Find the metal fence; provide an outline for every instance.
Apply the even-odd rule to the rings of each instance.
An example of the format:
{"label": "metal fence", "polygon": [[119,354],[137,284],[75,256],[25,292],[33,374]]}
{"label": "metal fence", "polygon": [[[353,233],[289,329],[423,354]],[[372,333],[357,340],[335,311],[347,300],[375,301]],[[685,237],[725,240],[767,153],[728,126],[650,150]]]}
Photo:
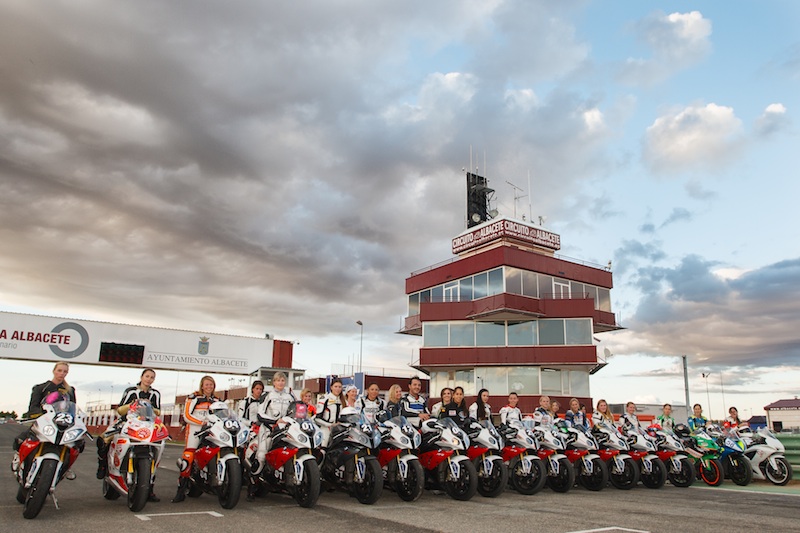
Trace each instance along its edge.
{"label": "metal fence", "polygon": [[795,435],[779,434],[778,437],[785,447],[785,455],[795,472],[800,472],[800,435]]}

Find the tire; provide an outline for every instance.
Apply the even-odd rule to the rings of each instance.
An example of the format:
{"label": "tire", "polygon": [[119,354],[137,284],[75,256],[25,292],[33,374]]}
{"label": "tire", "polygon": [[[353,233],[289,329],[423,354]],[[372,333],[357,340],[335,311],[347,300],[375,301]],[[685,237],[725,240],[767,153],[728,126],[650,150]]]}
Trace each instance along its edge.
{"label": "tire", "polygon": [[709,486],[718,486],[722,484],[724,480],[724,468],[721,461],[718,459],[711,459],[707,461],[709,467],[705,468],[702,461],[698,461],[697,466],[700,478]]}
{"label": "tire", "polygon": [[474,462],[478,476],[478,482],[477,491],[484,497],[494,498],[500,495],[505,489],[508,483],[508,479],[509,475],[507,467],[500,456],[490,456],[493,463],[491,477],[483,476],[484,468],[483,462],[480,458],[476,458]]}
{"label": "tire", "polygon": [[[203,494],[204,490],[203,485],[199,482],[202,478],[196,464],[193,464],[189,483],[189,487],[186,495],[191,498],[198,498]],[[206,468],[207,468],[208,472],[216,472],[216,457],[215,459],[210,460]]]}
{"label": "tire", "polygon": [[693,463],[688,457],[680,457],[681,469],[679,473],[668,472],[668,479],[673,486],[685,488],[690,486],[697,480]]}
{"label": "tire", "polygon": [[592,460],[592,474],[588,475],[581,474],[579,477],[579,481],[582,486],[588,490],[593,491],[600,491],[608,484],[609,478],[608,468],[604,461],[598,457]]}
{"label": "tire", "polygon": [[35,518],[41,510],[45,502],[56,473],[57,461],[53,459],[47,459],[42,462],[32,485],[26,496],[23,513],[24,518],[29,519]]}
{"label": "tire", "polygon": [[532,460],[531,470],[530,474],[525,475],[523,471],[522,459],[518,456],[513,459],[509,465],[509,475],[511,484],[514,489],[521,494],[526,495],[532,495],[540,491],[544,486],[547,480],[547,468],[543,461],[539,460]]}
{"label": "tire", "polygon": [[735,455],[732,454],[727,457],[729,471],[731,480],[736,484],[740,486],[747,486],[752,480],[752,470],[749,461],[742,455]]}
{"label": "tire", "polygon": [[633,459],[630,457],[623,459],[623,470],[620,474],[613,471],[613,459],[609,461],[608,465],[609,473],[609,480],[614,487],[620,490],[629,490],[637,485],[640,477],[639,467]]}
{"label": "tire", "polygon": [[321,483],[319,467],[314,459],[305,461],[303,468],[303,478],[300,480],[295,480],[296,484],[294,484],[291,493],[296,502],[302,507],[307,508],[314,507],[320,495]]}
{"label": "tire", "polygon": [[120,497],[120,493],[104,479],[102,485],[102,489],[103,497],[108,500],[116,500]]}
{"label": "tire", "polygon": [[641,481],[644,486],[651,489],[659,489],[665,485],[667,478],[667,470],[665,464],[660,458],[652,459],[652,472],[649,474],[642,472],[640,476]]}
{"label": "tire", "polygon": [[559,472],[557,476],[552,476],[548,474],[547,484],[554,492],[565,493],[573,487],[575,483],[576,476],[574,468],[569,460],[565,457],[559,460]]}
{"label": "tire", "polygon": [[17,502],[21,504],[24,504],[27,498],[27,492],[21,484],[20,484],[18,488],[17,494],[16,497]]}
{"label": "tire", "polygon": [[444,488],[447,494],[455,500],[464,501],[470,500],[475,494],[478,488],[478,474],[473,463],[468,460],[459,462],[459,478],[455,480],[448,479],[450,473],[449,469],[449,465],[447,461],[443,461],[440,466],[444,471],[445,482],[444,483]]}
{"label": "tire", "polygon": [[219,502],[222,508],[227,509],[233,509],[238,503],[241,494],[243,479],[241,466],[237,458],[232,458],[227,460],[225,471],[225,475],[219,487],[217,487],[217,491]]}
{"label": "tire", "polygon": [[357,500],[363,504],[373,504],[380,498],[383,488],[383,474],[382,469],[377,459],[372,456],[364,457],[365,463],[364,481],[360,483],[353,482],[353,492]]}
{"label": "tire", "polygon": [[394,463],[395,480],[392,486],[394,490],[403,501],[410,502],[416,501],[422,494],[424,487],[425,477],[424,470],[418,459],[414,459],[407,462],[408,470],[406,480],[400,478],[396,461]]}
{"label": "tire", "polygon": [[149,458],[143,457],[135,460],[134,467],[133,484],[128,486],[127,503],[129,509],[133,512],[139,512],[146,506],[151,489],[151,478],[150,474],[151,468],[151,463]]}
{"label": "tire", "polygon": [[791,464],[783,457],[777,457],[776,461],[778,468],[774,470],[768,460],[764,467],[764,473],[767,479],[773,484],[781,486],[785,485],[793,478],[793,472]]}

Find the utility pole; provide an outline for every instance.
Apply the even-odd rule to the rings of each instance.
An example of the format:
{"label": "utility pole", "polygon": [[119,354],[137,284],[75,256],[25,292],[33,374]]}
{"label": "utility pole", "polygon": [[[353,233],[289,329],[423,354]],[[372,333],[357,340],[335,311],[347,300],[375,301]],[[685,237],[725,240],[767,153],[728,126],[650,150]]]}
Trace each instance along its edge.
{"label": "utility pole", "polygon": [[684,378],[685,394],[685,399],[687,412],[687,416],[691,415],[691,411],[689,391],[688,372],[687,357],[688,356],[684,355],[682,357]]}

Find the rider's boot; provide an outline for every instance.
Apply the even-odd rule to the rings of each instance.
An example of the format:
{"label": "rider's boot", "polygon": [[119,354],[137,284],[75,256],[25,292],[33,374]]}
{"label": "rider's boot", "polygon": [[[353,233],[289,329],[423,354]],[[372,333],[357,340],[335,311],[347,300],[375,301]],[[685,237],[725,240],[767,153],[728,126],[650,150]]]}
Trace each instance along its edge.
{"label": "rider's boot", "polygon": [[185,500],[189,485],[189,477],[185,477],[181,476],[179,480],[178,488],[175,496],[172,500],[172,503],[177,503],[181,502]]}
{"label": "rider's boot", "polygon": [[98,461],[98,467],[96,475],[96,479],[104,479],[107,474],[107,455],[109,446],[105,441],[102,436],[98,436],[96,440],[97,447]]}

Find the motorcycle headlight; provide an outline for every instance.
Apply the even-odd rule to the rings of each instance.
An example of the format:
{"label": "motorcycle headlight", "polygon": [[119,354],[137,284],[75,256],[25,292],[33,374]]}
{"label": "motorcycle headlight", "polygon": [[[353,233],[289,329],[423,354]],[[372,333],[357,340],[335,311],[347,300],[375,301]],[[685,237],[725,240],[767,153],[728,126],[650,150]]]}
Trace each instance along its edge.
{"label": "motorcycle headlight", "polygon": [[402,437],[400,438],[400,442],[403,446],[407,446],[410,442],[408,438],[406,437]]}
{"label": "motorcycle headlight", "polygon": [[322,432],[318,431],[314,433],[314,446],[317,447],[321,446],[323,438]]}
{"label": "motorcycle headlight", "polygon": [[237,447],[240,447],[246,444],[247,441],[249,436],[249,430],[244,430],[239,433],[237,439]]}
{"label": "motorcycle headlight", "polygon": [[419,433],[415,432],[413,436],[413,444],[414,448],[418,448],[421,444],[421,436]]}
{"label": "motorcycle headlight", "polygon": [[232,441],[231,435],[228,433],[220,433],[219,435],[219,439],[227,443]]}
{"label": "motorcycle headlight", "polygon": [[459,447],[461,446],[461,442],[459,438],[455,437],[452,439],[452,443],[455,447]]}
{"label": "motorcycle headlight", "polygon": [[82,429],[73,428],[65,432],[62,442],[66,443],[74,441],[80,438],[83,433]]}
{"label": "motorcycle headlight", "polygon": [[42,428],[42,432],[45,436],[52,437],[56,432],[56,428],[51,425],[47,425]]}
{"label": "motorcycle headlight", "polygon": [[306,444],[309,440],[307,436],[305,434],[301,433],[300,433],[297,438],[298,442],[299,442],[302,444]]}

